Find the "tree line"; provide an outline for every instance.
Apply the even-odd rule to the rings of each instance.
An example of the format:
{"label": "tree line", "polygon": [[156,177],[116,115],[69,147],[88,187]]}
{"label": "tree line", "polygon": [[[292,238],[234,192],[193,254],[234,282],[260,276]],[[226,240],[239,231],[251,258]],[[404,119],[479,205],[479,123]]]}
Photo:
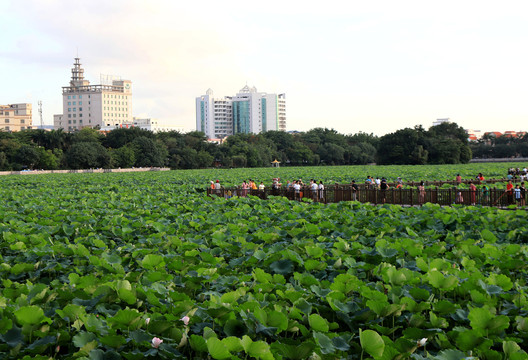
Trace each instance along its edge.
{"label": "tree line", "polygon": [[528,157],[528,133],[521,137],[516,137],[504,136],[504,135],[497,137],[491,134],[488,134],[477,141],[471,143],[471,147],[474,158],[495,158]]}
{"label": "tree line", "polygon": [[0,132],[0,170],[42,169],[46,170],[61,169],[154,167],[167,166],[174,169],[190,169],[216,166],[227,167],[268,167],[274,159],[280,161],[282,166],[325,165],[357,165],[373,163],[384,164],[425,164],[466,163],[472,158],[465,130],[453,123],[445,123],[426,130],[420,126],[402,129],[380,137],[360,132],[356,134],[340,134],[335,129],[317,128],[305,132],[295,133],[272,131],[259,134],[237,134],[229,137],[221,144],[210,143],[202,132],[181,133],[176,131],[155,133],[135,127],[127,129],[117,129],[104,133],[89,127],[73,133],[65,132],[61,129],[49,131],[33,129],[16,132]]}

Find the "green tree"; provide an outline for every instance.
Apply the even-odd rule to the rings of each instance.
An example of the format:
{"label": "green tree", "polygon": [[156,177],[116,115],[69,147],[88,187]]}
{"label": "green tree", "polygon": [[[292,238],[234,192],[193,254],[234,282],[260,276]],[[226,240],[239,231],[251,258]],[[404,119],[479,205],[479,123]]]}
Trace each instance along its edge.
{"label": "green tree", "polygon": [[166,164],[168,156],[168,152],[166,147],[164,143],[160,141],[156,141],[150,138],[146,137],[137,137],[132,143],[132,147],[134,150],[135,157],[136,159],[135,166],[140,167],[162,167]]}
{"label": "green tree", "polygon": [[110,149],[111,161],[112,167],[117,168],[129,168],[133,167],[136,161],[134,150],[131,146],[124,146],[117,149]]}
{"label": "green tree", "polygon": [[52,150],[46,150],[44,147],[40,146],[36,149],[38,153],[38,161],[35,166],[35,168],[47,170],[54,170],[59,168],[60,164],[60,159],[56,156]]}
{"label": "green tree", "polygon": [[121,128],[115,129],[107,133],[105,137],[103,138],[102,143],[105,147],[110,148],[117,149],[122,147],[133,142],[136,138],[140,137],[144,137],[154,139],[156,135],[151,131],[139,128],[140,127],[132,127],[130,128]]}
{"label": "green tree", "polygon": [[107,149],[97,142],[79,142],[73,144],[65,154],[67,166],[72,169],[106,168],[109,167],[111,159]]}
{"label": "green tree", "polygon": [[22,144],[18,150],[17,150],[16,154],[13,159],[16,164],[16,170],[23,169],[33,169],[35,165],[39,160],[39,154],[36,148],[32,145]]}

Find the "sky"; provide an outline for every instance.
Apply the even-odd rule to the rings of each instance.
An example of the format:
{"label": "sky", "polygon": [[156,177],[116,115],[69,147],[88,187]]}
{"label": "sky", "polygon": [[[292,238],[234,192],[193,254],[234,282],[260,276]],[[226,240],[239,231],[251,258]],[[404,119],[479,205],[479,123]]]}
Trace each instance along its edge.
{"label": "sky", "polygon": [[34,108],[33,124],[40,124],[36,103],[42,100],[44,124],[53,124],[53,114],[62,114],[62,86],[69,86],[74,58],[78,55],[85,70],[85,78],[93,85],[100,83],[100,74],[116,75],[133,82],[133,116],[150,117],[188,131],[195,129],[195,99],[211,88],[218,97],[234,95],[247,84],[267,93],[285,93],[287,101],[287,130],[305,131],[317,127],[327,127],[346,134],[362,132],[380,135],[419,125],[429,129],[435,119],[447,118],[465,128],[485,131],[528,130],[528,3],[524,0],[508,1],[469,0],[419,1],[402,0],[354,1],[269,0],[265,1],[96,0],[86,1],[56,0],[0,0],[0,104],[31,102]]}

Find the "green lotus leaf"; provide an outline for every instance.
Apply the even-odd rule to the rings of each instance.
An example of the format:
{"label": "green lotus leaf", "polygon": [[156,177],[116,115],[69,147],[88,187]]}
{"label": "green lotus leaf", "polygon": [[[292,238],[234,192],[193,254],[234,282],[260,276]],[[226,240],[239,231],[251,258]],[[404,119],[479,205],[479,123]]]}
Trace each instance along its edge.
{"label": "green lotus leaf", "polygon": [[206,343],[208,351],[212,358],[221,360],[224,359],[229,359],[233,356],[232,355],[228,350],[226,344],[222,342],[222,341],[215,337],[210,337],[212,338],[207,339]]}
{"label": "green lotus leaf", "polygon": [[328,321],[319,315],[317,314],[311,314],[309,317],[309,321],[310,327],[316,331],[321,332],[328,332],[329,328]]}
{"label": "green lotus leaf", "polygon": [[47,319],[44,315],[44,311],[38,306],[33,305],[29,306],[25,306],[20,308],[14,312],[17,322],[22,325],[36,325],[42,322]]}
{"label": "green lotus leaf", "polygon": [[383,354],[385,346],[385,343],[381,336],[376,332],[372,330],[368,330],[362,331],[360,328],[360,342],[361,346],[365,351],[376,359],[380,358]]}
{"label": "green lotus leaf", "polygon": [[270,264],[270,269],[276,273],[283,275],[286,275],[292,273],[294,269],[294,266],[292,261],[288,259],[282,259],[284,260],[279,260],[274,262]]}

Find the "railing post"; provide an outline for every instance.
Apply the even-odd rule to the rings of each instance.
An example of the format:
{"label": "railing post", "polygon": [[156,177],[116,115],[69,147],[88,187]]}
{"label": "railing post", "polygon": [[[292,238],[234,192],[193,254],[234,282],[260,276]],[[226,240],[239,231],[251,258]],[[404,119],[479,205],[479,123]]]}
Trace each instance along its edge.
{"label": "railing post", "polygon": [[410,206],[413,206],[413,189],[411,186],[410,191]]}

